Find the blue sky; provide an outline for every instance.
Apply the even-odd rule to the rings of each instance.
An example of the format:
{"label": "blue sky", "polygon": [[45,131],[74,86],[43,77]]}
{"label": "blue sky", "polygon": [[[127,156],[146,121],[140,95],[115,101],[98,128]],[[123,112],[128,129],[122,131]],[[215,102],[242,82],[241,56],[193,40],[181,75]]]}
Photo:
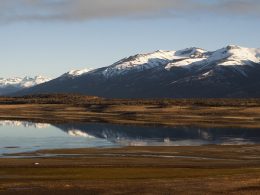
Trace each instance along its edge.
{"label": "blue sky", "polygon": [[[72,4],[64,6],[60,0],[45,0],[49,5],[31,4],[32,0],[13,0],[20,3],[13,5],[3,5],[7,14],[0,14],[0,57],[1,77],[44,75],[51,77],[56,77],[71,69],[95,68],[109,65],[122,58],[138,53],[150,52],[158,49],[171,50],[176,50],[194,46],[201,47],[208,50],[215,50],[230,44],[235,44],[247,47],[260,47],[259,33],[260,29],[259,21],[260,17],[258,13],[260,5],[259,1],[227,0],[222,0],[226,5],[205,7],[205,1],[199,0],[174,1],[165,0],[165,6],[158,7],[156,3],[161,1],[152,0],[155,6],[146,8],[145,4],[149,0],[138,0],[144,3],[140,5],[125,4],[118,5],[116,0],[112,0],[109,10],[105,5],[101,6],[97,3],[93,5],[87,0],[83,1],[75,0],[81,7],[85,6],[90,8],[82,10],[75,6],[75,11],[71,9]],[[59,11],[64,15],[52,15],[52,11],[48,6],[56,2],[57,6],[55,12]],[[193,8],[184,3],[201,2]],[[35,7],[40,10],[41,15],[32,12],[31,9]],[[15,10],[14,15],[10,14],[9,10]],[[211,3],[217,3],[220,1],[212,0]],[[243,3],[238,5],[238,1]],[[172,1],[176,3],[171,5]]]}

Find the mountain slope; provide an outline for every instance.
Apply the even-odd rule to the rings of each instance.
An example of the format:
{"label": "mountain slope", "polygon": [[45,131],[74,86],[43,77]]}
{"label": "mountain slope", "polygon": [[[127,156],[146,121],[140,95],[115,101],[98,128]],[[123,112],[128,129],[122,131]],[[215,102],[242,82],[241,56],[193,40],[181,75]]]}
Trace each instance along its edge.
{"label": "mountain slope", "polygon": [[155,52],[146,54],[140,54],[123,59],[109,66],[93,70],[72,76],[66,77],[62,76],[49,82],[19,92],[20,95],[39,93],[77,93],[114,98],[157,98],[166,97],[183,98],[198,98],[205,97],[209,98],[228,97],[260,97],[260,49],[246,48],[233,45],[230,45],[215,51],[210,52],[200,48],[189,48],[177,51],[165,51],[159,50]]}
{"label": "mountain slope", "polygon": [[6,78],[0,78],[0,95],[3,95],[15,92],[20,90],[23,89],[27,88],[40,84],[52,80],[47,78],[46,78],[42,76],[37,76],[33,78],[31,77],[23,77],[25,78],[18,77],[10,78],[4,79]]}

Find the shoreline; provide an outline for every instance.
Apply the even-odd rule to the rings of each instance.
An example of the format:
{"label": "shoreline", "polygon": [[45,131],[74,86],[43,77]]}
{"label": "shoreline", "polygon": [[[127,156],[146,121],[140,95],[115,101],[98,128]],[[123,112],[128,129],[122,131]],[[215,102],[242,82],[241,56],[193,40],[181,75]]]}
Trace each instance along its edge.
{"label": "shoreline", "polygon": [[[28,157],[35,156],[41,158],[45,157],[40,155],[53,155],[54,159],[57,155],[77,156],[81,157],[85,155],[88,156],[99,156],[97,155],[106,156],[119,156],[136,155],[136,157],[147,157],[144,155],[154,155],[160,157],[160,155],[167,158],[167,154],[171,155],[169,157],[176,158],[184,158],[188,157],[192,158],[211,159],[219,159],[215,156],[225,154],[226,159],[228,159],[234,157],[238,159],[246,159],[245,155],[256,155],[260,150],[260,144],[252,144],[230,145],[224,145],[208,144],[210,145],[190,146],[134,146],[104,147],[98,147],[76,148],[65,148],[47,149],[43,149],[25,152],[6,154],[6,156],[14,156]],[[260,160],[260,156],[255,158]],[[232,155],[230,157],[226,154]],[[237,152],[235,154],[231,152]]]}
{"label": "shoreline", "polygon": [[[211,159],[215,160],[219,159],[223,160],[222,158],[218,158],[215,154],[208,152],[210,151],[215,152],[219,155],[222,155],[227,152],[226,149],[235,151],[239,153],[243,152],[245,148],[249,151],[253,151],[247,155],[256,154],[254,155],[260,154],[260,144],[206,144],[204,145],[192,145],[182,146],[178,145],[160,146],[153,145],[139,146],[127,146],[123,145],[113,146],[107,146],[72,148],[55,148],[37,149],[29,151],[18,152],[14,153],[3,153],[0,158],[1,159],[7,159],[38,158],[44,158],[83,157],[96,157],[94,156],[109,157],[127,156],[140,157],[151,157],[174,158],[207,159]],[[203,152],[196,155],[193,153],[197,154],[197,151]],[[240,157],[240,155],[236,154],[236,157]],[[260,160],[260,156],[256,158]]]}

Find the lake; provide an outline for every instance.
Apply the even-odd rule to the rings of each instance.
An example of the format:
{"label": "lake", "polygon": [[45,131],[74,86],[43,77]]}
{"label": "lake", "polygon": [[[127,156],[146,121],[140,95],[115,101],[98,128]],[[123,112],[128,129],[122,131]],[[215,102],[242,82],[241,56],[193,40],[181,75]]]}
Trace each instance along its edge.
{"label": "lake", "polygon": [[196,146],[213,144],[218,145],[233,145],[256,144],[260,144],[260,129],[217,128],[180,127],[142,126],[133,126],[125,125],[84,123],[62,124],[56,124],[36,123],[20,121],[9,121],[0,121],[0,155],[7,154],[33,151],[43,149],[74,148],[101,147],[141,146]]}

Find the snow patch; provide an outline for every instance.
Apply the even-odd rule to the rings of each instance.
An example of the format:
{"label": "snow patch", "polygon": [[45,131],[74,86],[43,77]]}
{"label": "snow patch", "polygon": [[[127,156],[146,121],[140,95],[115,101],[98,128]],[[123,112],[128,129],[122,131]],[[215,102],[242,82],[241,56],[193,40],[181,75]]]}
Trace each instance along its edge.
{"label": "snow patch", "polygon": [[191,48],[187,48],[183,50],[176,51],[175,56],[180,56],[192,58],[200,58],[204,57],[204,55],[206,52],[206,50],[200,48],[192,47]]}
{"label": "snow patch", "polygon": [[88,68],[84,68],[86,69],[76,70],[72,70],[62,75],[61,77],[70,77],[71,78],[78,77],[87,73],[93,70],[94,69]]}
{"label": "snow patch", "polygon": [[170,69],[174,67],[190,67],[191,64],[205,60],[207,58],[189,58],[191,59],[187,59],[179,60],[176,62],[169,63],[166,67],[165,65],[165,69],[169,70]]}

